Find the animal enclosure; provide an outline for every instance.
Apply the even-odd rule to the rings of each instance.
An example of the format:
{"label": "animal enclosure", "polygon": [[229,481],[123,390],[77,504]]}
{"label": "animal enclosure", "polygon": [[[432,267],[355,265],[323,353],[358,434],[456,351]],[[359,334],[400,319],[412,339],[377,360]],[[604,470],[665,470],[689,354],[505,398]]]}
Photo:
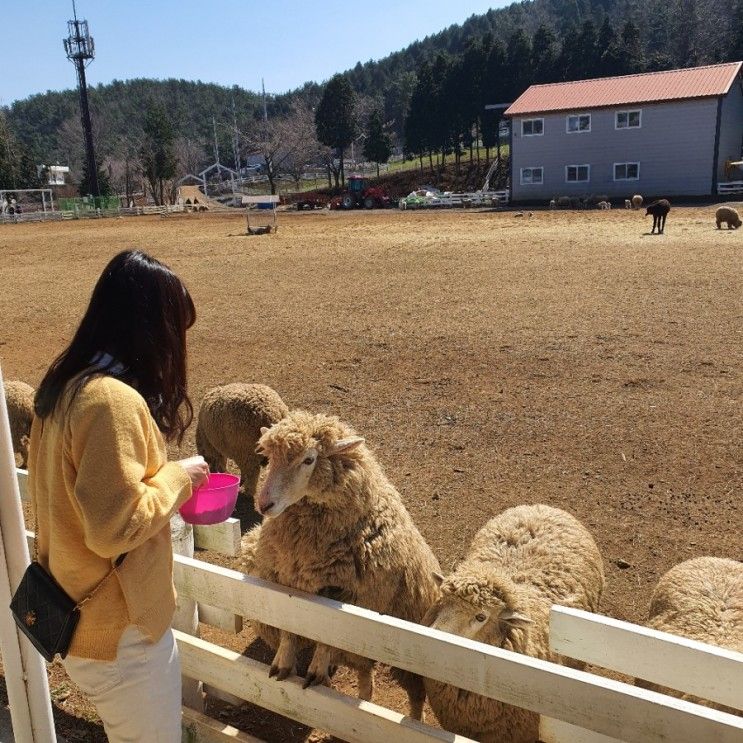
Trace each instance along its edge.
{"label": "animal enclosure", "polygon": [[[639,211],[537,212],[528,220],[503,212],[429,212],[315,213],[282,215],[282,230],[268,241],[230,238],[244,231],[244,216],[191,215],[5,226],[0,231],[0,270],[6,282],[0,301],[0,348],[5,376],[37,385],[46,366],[67,340],[102,266],[117,250],[138,245],[171,265],[189,283],[199,318],[189,334],[190,392],[195,403],[214,385],[237,381],[269,383],[290,406],[331,412],[360,427],[447,573],[486,519],[513,504],[543,502],[572,511],[591,530],[606,560],[607,585],[600,611],[621,620],[644,621],[654,583],[671,565],[701,554],[740,555],[740,537],[736,522],[741,476],[737,445],[743,433],[738,407],[741,391],[741,231],[716,231],[713,208],[675,208],[663,236],[649,236],[652,220]],[[404,711],[396,687],[382,677],[374,702]],[[239,655],[253,642],[247,628],[236,636],[207,635]],[[226,719],[247,730],[254,721],[247,712]],[[194,454],[193,429],[176,456]],[[235,568],[239,560],[205,553],[207,559]],[[282,739],[302,741],[307,730],[291,728]],[[349,678],[339,676],[338,688],[351,692]],[[270,728],[252,732],[270,740]]]}

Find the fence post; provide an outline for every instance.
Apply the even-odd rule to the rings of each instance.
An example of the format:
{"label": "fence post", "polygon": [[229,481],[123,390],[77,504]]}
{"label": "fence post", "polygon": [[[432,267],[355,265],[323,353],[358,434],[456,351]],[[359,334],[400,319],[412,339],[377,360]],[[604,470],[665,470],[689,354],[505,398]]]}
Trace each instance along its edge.
{"label": "fence post", "polygon": [[[178,595],[177,608],[172,624],[173,628],[194,636],[199,637],[198,605],[194,600]],[[193,527],[185,522],[177,512],[171,519],[170,527],[174,553],[188,557],[193,558],[194,554],[194,544]],[[201,681],[183,677],[182,699],[185,706],[200,712],[204,712],[204,701],[202,685]]]}
{"label": "fence post", "polygon": [[17,743],[54,743],[56,739],[46,667],[42,658],[26,639],[18,631],[8,607],[13,593],[30,561],[17,478],[1,367],[0,370],[0,607],[0,647],[9,701],[14,737]]}

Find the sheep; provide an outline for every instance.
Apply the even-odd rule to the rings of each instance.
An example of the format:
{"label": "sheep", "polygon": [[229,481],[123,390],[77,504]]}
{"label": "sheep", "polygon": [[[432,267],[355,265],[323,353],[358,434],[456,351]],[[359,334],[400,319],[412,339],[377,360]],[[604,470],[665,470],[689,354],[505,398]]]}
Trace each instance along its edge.
{"label": "sheep", "polygon": [[[662,576],[652,595],[647,626],[653,629],[670,633],[698,641],[723,647],[743,653],[743,563],[730,559],[706,556],[688,560],[673,567]],[[639,686],[735,714],[741,714],[740,711],[638,679],[634,682]]]}
{"label": "sheep", "polygon": [[557,200],[553,198],[553,199],[550,200],[549,205],[549,209],[552,210],[556,209],[557,207]]}
{"label": "sheep", "polygon": [[607,210],[611,209],[611,203],[607,201],[600,201],[597,203],[597,207],[602,210]]}
{"label": "sheep", "polygon": [[248,498],[253,499],[263,459],[255,451],[262,427],[271,425],[279,420],[288,412],[288,408],[279,395],[270,387],[259,384],[234,383],[212,388],[204,395],[199,412],[196,434],[196,445],[199,454],[203,456],[212,471],[221,472],[225,470],[227,458],[234,460],[241,472],[241,487]]}
{"label": "sheep", "polygon": [[631,201],[633,209],[638,209],[642,207],[643,203],[643,197],[638,194],[632,196]]}
{"label": "sheep", "polygon": [[625,199],[624,203],[625,209],[631,209],[632,207],[632,201],[629,199]]}
{"label": "sheep", "polygon": [[570,208],[571,204],[571,198],[567,196],[560,196],[557,200],[557,206],[562,209]]}
{"label": "sheep", "polygon": [[[603,560],[595,542],[585,527],[569,513],[546,505],[538,504],[513,507],[490,520],[476,535],[462,563],[441,583],[442,596],[427,613],[423,624],[495,646],[554,662],[564,661],[549,648],[549,610],[554,603],[597,612],[604,585]],[[533,743],[538,737],[539,716],[535,713],[509,705],[427,678],[425,685],[431,707],[443,728],[488,743]],[[580,669],[582,664],[565,659],[565,663]]]}
{"label": "sheep", "polygon": [[671,208],[670,202],[665,199],[661,199],[654,202],[647,206],[646,215],[644,216],[653,215],[653,226],[650,234],[655,234],[656,226],[658,229],[658,234],[663,234],[667,215]]}
{"label": "sheep", "polygon": [[21,457],[20,467],[26,470],[28,462],[28,446],[34,412],[34,399],[35,391],[31,386],[21,381],[7,381],[5,385],[5,395],[9,418],[13,451]]}
{"label": "sheep", "polygon": [[[264,517],[254,556],[254,575],[290,587],[348,602],[417,623],[440,594],[434,575],[439,569],[438,562],[414,524],[397,490],[388,480],[372,452],[350,426],[331,416],[296,409],[261,435],[258,450],[268,458],[267,476],[256,498],[256,508]],[[332,666],[342,663],[358,670],[360,699],[370,700],[373,693],[373,661],[320,644],[316,646],[305,679],[305,686],[328,682]],[[276,647],[276,633],[259,629],[259,635],[277,650],[269,674],[282,680],[295,671],[298,652],[304,640],[282,630]],[[396,669],[395,674],[409,696],[411,716],[421,720],[425,695],[422,678]]]}
{"label": "sheep", "polygon": [[741,219],[738,213],[734,208],[721,206],[716,211],[716,221],[717,229],[721,229],[721,225],[724,221],[727,225],[728,230],[733,229],[738,229],[741,225]]}

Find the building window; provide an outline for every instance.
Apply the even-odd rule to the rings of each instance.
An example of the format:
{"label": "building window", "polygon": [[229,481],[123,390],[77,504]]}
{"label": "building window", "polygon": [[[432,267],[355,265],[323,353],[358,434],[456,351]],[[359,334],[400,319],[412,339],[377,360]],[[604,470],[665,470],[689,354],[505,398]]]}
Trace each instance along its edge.
{"label": "building window", "polygon": [[590,179],[590,165],[570,165],[566,167],[566,177],[565,179],[567,183],[588,182]]}
{"label": "building window", "polygon": [[628,163],[614,163],[614,181],[627,180],[639,180],[639,172],[640,166],[639,162],[632,162]]}
{"label": "building window", "polygon": [[591,114],[584,114],[582,115],[570,115],[566,117],[566,129],[567,133],[576,133],[591,132]]}
{"label": "building window", "polygon": [[616,113],[615,122],[615,129],[636,128],[641,128],[641,110],[633,110],[631,111],[620,111]]}
{"label": "building window", "polygon": [[543,135],[544,123],[544,119],[540,118],[535,119],[528,119],[522,120],[522,136],[538,136]]}
{"label": "building window", "polygon": [[526,185],[543,184],[543,167],[532,167],[530,168],[522,168],[520,172],[520,179],[521,185]]}

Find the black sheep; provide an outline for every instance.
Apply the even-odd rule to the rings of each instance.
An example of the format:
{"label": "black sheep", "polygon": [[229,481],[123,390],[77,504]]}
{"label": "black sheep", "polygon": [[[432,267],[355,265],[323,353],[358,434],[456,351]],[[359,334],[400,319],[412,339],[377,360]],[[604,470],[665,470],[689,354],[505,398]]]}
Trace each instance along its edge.
{"label": "black sheep", "polygon": [[665,199],[661,199],[647,206],[646,216],[651,215],[652,213],[654,219],[651,234],[655,234],[656,225],[658,229],[658,234],[663,234],[667,215],[670,210],[671,206],[669,201]]}

